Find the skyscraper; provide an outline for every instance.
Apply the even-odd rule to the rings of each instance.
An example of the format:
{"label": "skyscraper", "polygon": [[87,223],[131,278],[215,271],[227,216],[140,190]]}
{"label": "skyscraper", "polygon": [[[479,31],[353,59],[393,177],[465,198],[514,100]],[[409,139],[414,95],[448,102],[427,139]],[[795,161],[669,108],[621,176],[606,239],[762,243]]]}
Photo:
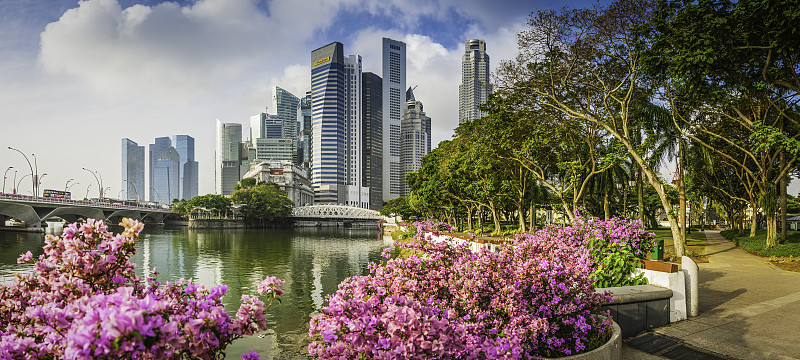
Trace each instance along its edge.
{"label": "skyscraper", "polygon": [[262,138],[279,138],[284,137],[285,129],[284,131],[286,125],[284,120],[278,115],[272,115],[262,112],[262,113],[251,116],[250,121],[250,141],[255,144],[255,139]]}
{"label": "skyscraper", "polygon": [[402,175],[400,160],[400,140],[402,109],[404,102],[404,95],[406,83],[406,47],[405,43],[387,38],[383,38],[382,48],[383,94],[383,177],[383,200],[388,201],[401,195],[404,179]]}
{"label": "skyscraper", "polygon": [[149,200],[165,204],[169,204],[180,195],[180,155],[173,146],[169,137],[160,137],[155,139],[154,143],[149,145]]}
{"label": "skyscraper", "polygon": [[178,198],[188,200],[198,195],[198,178],[199,170],[198,163],[195,159],[195,141],[193,137],[186,135],[173,135],[173,144],[180,157],[179,176],[179,194]]}
{"label": "skyscraper", "polygon": [[362,75],[362,138],[363,152],[362,163],[363,181],[369,188],[369,208],[375,210],[382,209],[383,205],[383,101],[383,87],[381,77],[371,72],[367,72]]}
{"label": "skyscraper", "polygon": [[273,89],[273,94],[272,103],[274,110],[279,118],[283,121],[283,133],[281,137],[294,139],[297,135],[298,131],[297,116],[297,107],[299,102],[299,98],[285,89],[275,86]]}
{"label": "skyscraper", "polygon": [[[403,177],[407,174],[418,170],[421,166],[421,158],[425,155],[430,152],[431,144],[431,119],[424,114],[422,102],[416,100],[413,94],[413,89],[409,88],[406,94],[406,100],[403,116],[401,122],[401,162]],[[402,196],[408,196],[408,187],[404,180],[402,187]]]}
{"label": "skyscraper", "polygon": [[311,154],[312,132],[311,122],[312,114],[312,101],[311,92],[307,91],[305,96],[299,100],[297,114],[300,127],[297,138],[298,150],[296,163],[302,168],[307,171],[310,177],[311,161]]}
{"label": "skyscraper", "polygon": [[241,153],[242,131],[242,125],[238,123],[223,123],[217,118],[215,153],[215,193],[223,195],[229,195],[233,193],[235,185],[241,177]]}
{"label": "skyscraper", "polygon": [[489,56],[486,52],[486,45],[484,40],[473,39],[465,41],[465,53],[462,58],[462,82],[459,86],[459,124],[483,117],[487,114],[477,108],[488,100],[488,95],[491,91],[491,85],[489,81],[490,68],[489,65]]}
{"label": "skyscraper", "polygon": [[123,198],[129,200],[145,200],[145,146],[140,146],[135,142],[127,138],[122,138],[122,172],[121,176],[122,182],[121,187],[124,193]]}
{"label": "skyscraper", "polygon": [[361,74],[362,70],[361,57],[356,55],[344,57],[342,43],[334,42],[311,52],[312,108],[312,183],[315,193],[315,203],[325,204],[338,203],[368,208],[369,189],[361,184]]}

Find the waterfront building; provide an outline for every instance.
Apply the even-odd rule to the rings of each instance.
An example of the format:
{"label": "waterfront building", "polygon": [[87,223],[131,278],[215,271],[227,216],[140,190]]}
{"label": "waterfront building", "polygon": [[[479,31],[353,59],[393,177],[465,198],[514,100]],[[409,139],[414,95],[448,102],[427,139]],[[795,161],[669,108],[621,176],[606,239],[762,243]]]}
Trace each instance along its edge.
{"label": "waterfront building", "polygon": [[127,138],[122,138],[122,160],[121,189],[123,189],[123,199],[132,200],[145,200],[145,147],[139,145],[135,142]]}
{"label": "waterfront building", "polygon": [[297,147],[298,149],[296,163],[306,170],[310,179],[311,159],[312,128],[311,124],[312,114],[312,101],[311,92],[307,91],[305,96],[301,98],[298,104],[297,115],[300,126],[297,137]]}
{"label": "waterfront building", "polygon": [[232,195],[235,186],[241,178],[242,138],[242,125],[238,123],[224,123],[217,118],[216,125],[215,158],[215,193],[223,195]]}
{"label": "waterfront building", "polygon": [[[422,103],[415,99],[412,88],[408,88],[406,95],[406,100],[403,116],[401,122],[401,164],[404,178],[406,174],[419,170],[421,166],[421,158],[431,151],[431,118],[424,113]],[[408,187],[404,180],[402,190],[402,196],[408,196]]]}
{"label": "waterfront building", "polygon": [[172,200],[179,197],[180,189],[180,155],[173,146],[169,137],[160,137],[155,139],[154,143],[149,145],[149,201],[164,204],[171,204]]}
{"label": "waterfront building", "polygon": [[361,184],[361,76],[362,70],[361,57],[356,55],[344,57],[342,43],[334,42],[311,52],[312,106],[312,144],[311,148],[312,184],[315,194],[315,203],[324,204],[343,204],[368,208],[369,189]]}
{"label": "waterfront building", "polygon": [[489,65],[489,56],[486,52],[486,45],[484,40],[473,39],[465,41],[465,53],[462,58],[462,82],[459,86],[459,124],[486,116],[486,113],[479,110],[479,106],[486,102],[491,91],[491,85],[489,81],[490,68]]}
{"label": "waterfront building", "polygon": [[198,195],[198,186],[199,168],[198,163],[195,159],[195,141],[193,137],[186,135],[173,135],[173,144],[180,157],[179,174],[179,194],[178,198],[188,200]]}
{"label": "waterfront building", "polygon": [[383,108],[383,160],[382,176],[383,186],[383,200],[388,201],[400,196],[404,182],[400,161],[400,140],[402,108],[404,103],[404,93],[406,89],[406,44],[400,41],[383,38],[382,49],[382,64],[383,78],[382,85]]}
{"label": "waterfront building", "polygon": [[380,210],[383,206],[383,98],[383,88],[381,76],[370,72],[365,72],[362,76],[362,143],[363,147],[362,166],[362,180],[369,189],[369,209]]}
{"label": "waterfront building", "polygon": [[285,191],[288,198],[294,202],[295,206],[314,205],[314,194],[311,183],[306,171],[289,160],[270,160],[268,161],[256,161],[247,173],[245,173],[244,178],[256,178],[258,182],[272,183],[277,185],[281,190]]}

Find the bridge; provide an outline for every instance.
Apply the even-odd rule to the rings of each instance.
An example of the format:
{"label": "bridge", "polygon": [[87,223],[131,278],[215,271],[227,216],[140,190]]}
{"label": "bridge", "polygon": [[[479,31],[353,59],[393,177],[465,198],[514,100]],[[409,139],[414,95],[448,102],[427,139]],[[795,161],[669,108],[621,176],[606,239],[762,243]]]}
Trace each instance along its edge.
{"label": "bridge", "polygon": [[357,225],[368,226],[375,224],[384,217],[378,212],[374,210],[348,206],[340,205],[307,205],[309,206],[296,207],[293,209],[292,216],[296,226],[343,226],[345,227]]}
{"label": "bridge", "polygon": [[85,219],[89,218],[100,219],[112,223],[119,222],[122,218],[127,217],[147,222],[162,223],[165,217],[174,214],[170,208],[143,206],[137,204],[121,202],[119,203],[107,201],[89,201],[44,197],[27,196],[25,195],[0,193],[0,226],[10,219],[14,219],[25,223],[25,227],[40,228],[42,223],[48,219],[58,218],[70,222],[74,222],[81,218]]}

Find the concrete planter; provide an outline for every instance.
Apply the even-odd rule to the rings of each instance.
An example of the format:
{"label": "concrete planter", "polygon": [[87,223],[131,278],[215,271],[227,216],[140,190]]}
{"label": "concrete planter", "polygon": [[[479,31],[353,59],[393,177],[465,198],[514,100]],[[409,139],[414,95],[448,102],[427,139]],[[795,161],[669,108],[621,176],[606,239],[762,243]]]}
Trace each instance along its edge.
{"label": "concrete planter", "polygon": [[566,360],[622,360],[622,343],[621,330],[617,323],[612,321],[612,336],[606,344],[591,351],[564,357],[555,358],[553,359]]}

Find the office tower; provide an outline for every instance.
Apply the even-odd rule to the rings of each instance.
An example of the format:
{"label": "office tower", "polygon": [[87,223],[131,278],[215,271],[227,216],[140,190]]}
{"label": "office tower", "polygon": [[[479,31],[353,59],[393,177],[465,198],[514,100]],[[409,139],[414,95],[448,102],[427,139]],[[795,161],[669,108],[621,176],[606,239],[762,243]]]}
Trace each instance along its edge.
{"label": "office tower", "polygon": [[297,147],[298,149],[296,163],[310,174],[311,164],[311,140],[312,130],[311,124],[312,112],[311,114],[312,107],[311,92],[307,91],[305,96],[301,98],[298,104],[297,116],[299,121],[300,126],[297,138]]}
{"label": "office tower", "polygon": [[193,137],[186,135],[173,135],[173,144],[180,157],[179,192],[179,198],[188,200],[198,195],[198,173],[199,168],[198,163],[195,159],[195,141]]}
{"label": "office tower", "polygon": [[462,58],[462,82],[459,86],[459,124],[486,116],[486,113],[479,110],[479,106],[488,101],[488,95],[491,91],[491,86],[489,80],[489,55],[485,53],[486,45],[484,40],[473,39],[465,41],[465,53]]}
{"label": "office tower", "polygon": [[382,51],[383,91],[383,194],[383,201],[388,201],[401,195],[404,179],[402,175],[400,160],[400,140],[402,109],[404,102],[404,95],[406,83],[406,47],[405,43],[383,37]]}
{"label": "office tower", "polygon": [[283,134],[278,137],[290,138],[294,139],[297,135],[298,131],[297,114],[297,108],[299,100],[296,96],[288,91],[277,86],[273,87],[273,108],[277,115],[277,117],[283,121]]}
{"label": "office tower", "polygon": [[251,116],[250,121],[250,141],[253,142],[258,138],[280,138],[284,136],[285,130],[285,122],[279,115],[272,115],[262,112],[262,113]]}
{"label": "office tower", "polygon": [[343,57],[343,44],[334,42],[311,52],[312,106],[312,183],[315,193],[315,203],[324,204],[343,204],[362,207],[368,207],[368,188],[363,186],[361,180],[361,66],[361,57],[356,55]]}
{"label": "office tower", "polygon": [[217,118],[215,153],[215,193],[223,195],[232,195],[235,186],[241,177],[241,154],[242,132],[242,125],[237,123],[223,123]]}
{"label": "office tower", "polygon": [[173,199],[179,198],[180,178],[180,155],[173,146],[169,137],[160,137],[155,139],[154,143],[149,145],[149,200],[165,204],[171,204]]}
{"label": "office tower", "polygon": [[129,200],[145,200],[145,146],[140,146],[135,142],[127,138],[122,138],[122,172],[121,177],[122,181],[121,186],[124,194],[122,198]]}
{"label": "office tower", "polygon": [[249,145],[248,152],[251,148],[255,150],[255,158],[250,158],[249,155],[247,159],[248,163],[247,170],[248,172],[255,159],[269,161],[283,160],[292,162],[294,158],[293,151],[294,147],[294,139],[286,138],[257,138],[253,143]]}
{"label": "office tower", "polygon": [[363,179],[365,186],[369,187],[369,209],[380,210],[383,206],[383,125],[383,87],[381,77],[371,72],[367,72],[362,74],[362,142],[363,148],[362,167]]}
{"label": "office tower", "polygon": [[[406,94],[406,100],[403,116],[401,122],[401,163],[403,174],[403,178],[407,174],[418,170],[421,166],[421,160],[423,156],[430,152],[431,144],[431,119],[424,114],[422,102],[416,100],[413,94],[413,89],[409,88]],[[403,181],[402,192],[402,196],[408,196],[408,185]]]}

